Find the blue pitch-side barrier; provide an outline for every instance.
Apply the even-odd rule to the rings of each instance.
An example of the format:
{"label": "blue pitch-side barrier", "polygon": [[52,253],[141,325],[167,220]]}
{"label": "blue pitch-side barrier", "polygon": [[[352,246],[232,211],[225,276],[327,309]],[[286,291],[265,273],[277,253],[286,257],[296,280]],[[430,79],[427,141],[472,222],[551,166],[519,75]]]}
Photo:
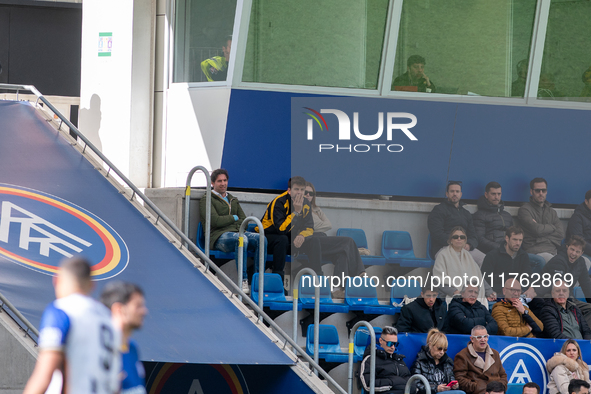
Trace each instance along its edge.
{"label": "blue pitch-side barrier", "polygon": [[[506,371],[509,384],[523,384],[532,381],[540,385],[543,390],[541,394],[546,394],[546,388],[549,381],[549,377],[545,367],[546,361],[552,357],[554,353],[559,352],[565,340],[552,339],[521,338],[498,336],[491,336],[488,342],[491,347],[500,353],[501,360]],[[414,361],[419,350],[426,342],[427,334],[411,334],[401,333],[398,338],[400,343],[397,349],[398,353],[405,355],[405,361],[409,369]],[[447,354],[452,358],[467,345],[470,339],[469,335],[447,335],[448,341],[448,349]],[[578,340],[584,361],[591,365],[591,341]]]}
{"label": "blue pitch-side barrier", "polygon": [[42,118],[29,103],[0,101],[0,290],[31,323],[38,327],[44,307],[55,299],[51,277],[64,255],[79,253],[88,257],[94,265],[96,296],[109,280],[124,280],[140,284],[145,290],[149,311],[144,327],[134,336],[140,346],[142,359],[163,362],[217,364],[267,364],[290,365],[294,363],[188,261],[174,245],[73,147]]}
{"label": "blue pitch-side barrier", "polygon": [[[381,98],[324,96],[249,90],[232,90],[223,153],[222,164],[233,176],[232,185],[236,187],[285,190],[289,176],[301,175],[315,184],[318,191],[332,192],[444,198],[447,179],[463,181],[463,199],[476,199],[483,194],[485,185],[494,180],[503,185],[503,200],[508,201],[527,201],[529,197],[529,181],[535,177],[545,177],[549,183],[548,200],[553,203],[579,204],[583,201],[585,192],[591,188],[589,178],[582,179],[573,168],[588,168],[588,148],[591,144],[591,111],[500,105],[474,104]],[[411,140],[399,127],[392,130],[392,140],[387,140],[388,113],[404,113],[416,116],[416,125],[408,129],[417,140]],[[349,122],[350,140],[339,139],[340,128],[347,129],[335,114],[321,110],[342,110]],[[265,165],[255,170],[243,164],[252,162],[252,157],[263,157]],[[373,141],[368,136],[377,133],[380,111],[383,119],[383,134]],[[409,124],[413,119],[398,115],[390,124]],[[357,138],[354,129],[354,112],[358,114],[359,131],[366,139]],[[309,123],[312,138],[308,140]]]}

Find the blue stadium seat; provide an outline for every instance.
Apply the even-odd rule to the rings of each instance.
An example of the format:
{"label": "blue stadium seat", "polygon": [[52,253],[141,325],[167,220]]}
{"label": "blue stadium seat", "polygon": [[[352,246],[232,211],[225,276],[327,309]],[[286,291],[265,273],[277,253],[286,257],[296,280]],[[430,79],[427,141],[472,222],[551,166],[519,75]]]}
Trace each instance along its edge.
{"label": "blue stadium seat", "polygon": [[[293,309],[293,302],[287,300],[284,294],[284,287],[280,274],[264,274],[264,281],[263,306],[275,311],[287,311]],[[258,303],[258,297],[259,283],[258,279],[259,273],[254,273],[252,281],[251,296],[255,303]],[[297,308],[298,312],[302,309],[302,305],[298,303]]]}
{"label": "blue stadium seat", "polygon": [[[358,248],[364,248],[369,249],[366,237],[364,230],[360,229],[350,228],[338,228],[336,235],[339,236],[346,236],[352,238],[356,244]],[[365,266],[366,265],[386,265],[386,259],[382,256],[373,255],[369,256],[363,256],[362,254],[361,258]]]}
{"label": "blue stadium seat", "polygon": [[[355,333],[354,340],[354,362],[359,362],[363,359],[363,355],[367,346],[371,344],[371,341],[368,329],[364,327],[359,327]],[[382,329],[379,327],[374,327],[374,331],[376,336],[376,344],[378,344],[378,340],[381,335]]]}
{"label": "blue stadium seat", "polygon": [[[196,240],[196,245],[203,253],[205,250],[204,246],[205,242],[205,235],[203,227],[201,220],[198,224]],[[235,253],[226,253],[216,250],[210,250],[210,255],[217,259],[221,259],[232,260],[236,258]]]}
{"label": "blue stadium seat", "polygon": [[397,303],[398,304],[402,302],[405,295],[409,298],[415,298],[420,296],[421,292],[420,282],[413,280],[405,280],[404,282],[405,286],[399,286],[397,285],[392,287],[391,290],[390,300],[391,304]]}
{"label": "blue stadium seat", "polygon": [[586,302],[586,299],[581,287],[579,286],[573,288],[573,296],[577,299],[583,302]]}
{"label": "blue stadium seat", "polygon": [[434,261],[435,260],[435,256],[432,256],[431,253],[431,239],[430,232],[428,235],[426,249],[426,256],[429,258]]}
{"label": "blue stadium seat", "polygon": [[[335,326],[331,325],[319,325],[319,351],[318,358],[323,359],[327,362],[343,363],[348,362],[348,354],[341,351],[338,332]],[[306,353],[312,357],[314,354],[314,325],[312,324],[308,326],[306,345]]]}
{"label": "blue stadium seat", "polygon": [[507,387],[507,389],[506,394],[521,394],[523,390],[523,386],[526,384],[515,384],[509,383]]}
{"label": "blue stadium seat", "polygon": [[376,288],[370,285],[368,281],[363,281],[361,286],[355,286],[355,283],[347,283],[345,290],[345,301],[349,306],[349,311],[359,311],[365,314],[376,315],[382,314],[393,315],[399,312],[401,308],[388,305],[383,305],[379,303],[377,296],[377,292]]}
{"label": "blue stadium seat", "polygon": [[[349,309],[349,305],[342,303],[335,303],[332,299],[330,289],[330,283],[327,282],[328,286],[320,286],[320,313],[348,313]],[[300,278],[299,289],[299,301],[302,305],[302,309],[314,309],[315,305],[315,290],[312,276],[304,275]],[[324,276],[320,276],[321,285],[324,285]],[[304,278],[310,278],[309,279],[304,280]]]}
{"label": "blue stadium seat", "polygon": [[433,260],[427,259],[417,258],[414,253],[412,241],[410,234],[405,231],[384,231],[382,237],[382,243],[381,248],[382,254],[386,259],[386,263],[391,264],[397,264],[403,267],[431,267],[433,264]]}

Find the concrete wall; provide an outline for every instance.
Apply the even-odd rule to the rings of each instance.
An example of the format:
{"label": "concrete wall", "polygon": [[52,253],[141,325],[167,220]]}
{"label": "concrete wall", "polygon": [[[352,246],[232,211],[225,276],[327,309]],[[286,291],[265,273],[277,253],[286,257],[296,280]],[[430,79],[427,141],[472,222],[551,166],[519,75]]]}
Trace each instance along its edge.
{"label": "concrete wall", "polygon": [[29,337],[25,337],[24,333],[16,323],[2,310],[0,314],[0,355],[0,376],[2,376],[0,383],[0,394],[21,394],[34,368],[37,356],[37,349],[34,343]]}

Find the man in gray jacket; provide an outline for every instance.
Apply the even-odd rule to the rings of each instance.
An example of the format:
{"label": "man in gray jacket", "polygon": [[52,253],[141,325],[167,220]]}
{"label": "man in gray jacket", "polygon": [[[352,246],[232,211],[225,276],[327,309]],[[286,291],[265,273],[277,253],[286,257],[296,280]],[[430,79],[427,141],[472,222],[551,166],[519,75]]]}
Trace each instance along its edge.
{"label": "man in gray jacket", "polygon": [[529,255],[533,271],[541,272],[543,267],[551,258],[557,254],[557,248],[560,246],[565,234],[564,229],[556,212],[551,205],[546,199],[547,193],[547,181],[542,178],[534,178],[530,183],[530,200],[521,207],[518,212],[518,216],[519,222],[524,230],[524,239],[522,247]]}

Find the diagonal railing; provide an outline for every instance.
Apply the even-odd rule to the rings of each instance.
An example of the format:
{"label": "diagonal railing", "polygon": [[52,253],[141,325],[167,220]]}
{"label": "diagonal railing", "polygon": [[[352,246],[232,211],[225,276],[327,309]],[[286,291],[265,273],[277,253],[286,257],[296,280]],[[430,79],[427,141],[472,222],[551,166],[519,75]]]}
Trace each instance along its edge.
{"label": "diagonal railing", "polygon": [[[133,191],[130,201],[137,197],[157,215],[155,226],[161,220],[178,236],[186,246],[181,245],[181,248],[185,247],[190,251],[194,253],[212,269],[215,271],[217,276],[223,278],[232,292],[243,297],[243,302],[247,303],[252,309],[256,312],[285,340],[283,351],[288,351],[287,344],[291,345],[302,357],[342,394],[348,393],[325,371],[285,332],[252,300],[207,256],[149,199],[108,159],[65,117],[32,85],[24,85],[0,84],[0,89],[15,90],[18,98],[19,91],[27,91],[33,93],[37,98],[35,105],[36,107],[40,101],[55,114],[60,120],[60,129],[62,124],[67,125],[72,132],[85,144],[82,153],[89,147],[109,168],[109,172],[112,171]],[[312,369],[308,372],[312,375]],[[204,272],[208,272],[206,267]],[[258,319],[256,324],[259,324]]]}

